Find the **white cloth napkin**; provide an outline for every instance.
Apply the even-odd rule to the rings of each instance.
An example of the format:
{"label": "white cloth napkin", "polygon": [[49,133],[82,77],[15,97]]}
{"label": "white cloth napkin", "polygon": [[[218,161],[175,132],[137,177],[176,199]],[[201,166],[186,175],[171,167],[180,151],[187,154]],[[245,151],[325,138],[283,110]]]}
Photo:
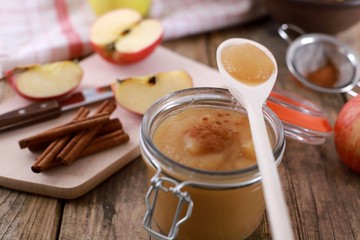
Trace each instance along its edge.
{"label": "white cloth napkin", "polygon": [[[62,60],[79,58],[87,55],[92,52],[89,42],[89,32],[95,17],[86,0],[0,0],[0,63],[2,70],[6,71],[16,66],[31,64],[38,64]],[[164,27],[164,40],[176,38],[220,28],[248,21],[263,15],[265,11],[259,0],[153,0],[149,16],[159,19]]]}
{"label": "white cloth napkin", "polygon": [[17,66],[27,64],[42,63],[51,62],[59,60],[72,59],[83,56],[91,52],[89,41],[89,28],[94,20],[94,15],[88,5],[86,0],[0,0],[0,61],[3,65],[3,72]]}
{"label": "white cloth napkin", "polygon": [[164,39],[166,40],[185,36],[208,31],[217,29],[249,21],[257,18],[267,13],[260,0],[153,0],[152,10],[151,8],[150,16],[161,20],[164,28]]}

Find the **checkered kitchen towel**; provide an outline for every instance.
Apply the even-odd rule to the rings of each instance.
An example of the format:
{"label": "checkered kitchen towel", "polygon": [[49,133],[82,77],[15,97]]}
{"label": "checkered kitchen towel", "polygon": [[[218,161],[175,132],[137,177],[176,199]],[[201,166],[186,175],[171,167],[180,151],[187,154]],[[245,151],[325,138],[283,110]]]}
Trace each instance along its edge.
{"label": "checkered kitchen towel", "polygon": [[[90,53],[89,36],[90,27],[95,17],[88,4],[87,0],[0,0],[0,68],[5,71],[19,65],[52,62],[60,60],[80,58]],[[266,12],[258,0],[153,0],[149,15],[162,21],[164,28],[164,40],[190,35],[244,22],[256,18]]]}

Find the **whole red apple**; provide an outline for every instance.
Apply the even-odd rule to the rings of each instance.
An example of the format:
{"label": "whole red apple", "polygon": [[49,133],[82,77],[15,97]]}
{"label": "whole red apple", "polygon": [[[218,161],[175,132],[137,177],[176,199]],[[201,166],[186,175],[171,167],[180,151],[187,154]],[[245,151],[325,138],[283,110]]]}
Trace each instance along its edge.
{"label": "whole red apple", "polygon": [[350,167],[353,171],[360,173],[360,95],[359,95],[349,100],[344,106],[343,106],[338,115],[335,125],[334,132],[334,136],[336,149],[339,155],[341,160]]}

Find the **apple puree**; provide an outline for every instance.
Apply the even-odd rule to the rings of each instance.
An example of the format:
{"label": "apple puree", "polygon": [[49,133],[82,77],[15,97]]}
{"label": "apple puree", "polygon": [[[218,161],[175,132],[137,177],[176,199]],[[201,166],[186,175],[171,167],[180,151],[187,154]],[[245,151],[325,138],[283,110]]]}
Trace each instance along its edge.
{"label": "apple puree", "polygon": [[204,170],[217,171],[225,171],[241,169],[256,164],[255,156],[248,119],[246,116],[238,112],[217,108],[205,107],[203,108],[190,108],[169,117],[162,122],[155,132],[153,140],[155,144],[165,155],[182,164],[187,166]]}
{"label": "apple puree", "polygon": [[[172,159],[186,166],[203,170],[223,172],[242,169],[254,165],[256,160],[247,116],[240,112],[228,109],[200,106],[202,107],[189,107],[166,118],[160,123],[153,135],[153,141],[159,150]],[[261,184],[259,181],[248,185],[231,189],[210,189],[186,186],[183,190],[189,193],[194,205],[191,217],[180,226],[177,240],[204,239],[210,240],[221,239],[227,240],[238,239],[244,239],[253,233],[261,221],[265,207]],[[154,221],[162,232],[169,232],[178,203],[178,199],[170,192],[160,191],[157,197],[157,206],[154,211]],[[191,178],[190,176],[183,176],[177,171],[166,173],[182,181]],[[155,174],[155,168],[146,161],[149,177]],[[239,177],[238,182],[245,181]],[[184,208],[180,216],[185,214]],[[269,136],[274,136],[269,132]],[[271,142],[275,142],[272,137]],[[164,185],[169,188],[169,184]]]}
{"label": "apple puree", "polygon": [[274,65],[272,61],[265,53],[255,46],[251,44],[242,44],[240,45],[236,45],[225,48],[222,52],[221,58],[225,69],[230,75],[239,81],[245,84],[252,85],[257,85],[266,82],[269,78],[275,69]]}
{"label": "apple puree", "polygon": [[[221,190],[211,190],[193,187],[186,187],[182,190],[189,193],[194,205],[190,218],[180,225],[177,240],[200,240],[204,239],[209,240],[235,240],[244,239],[250,236],[258,227],[264,214],[265,206],[261,183],[261,181],[248,186],[234,189]],[[156,205],[153,218],[156,225],[162,233],[169,233],[175,214],[179,200],[170,192],[159,191],[156,201]],[[155,170],[151,165],[147,164],[149,177],[155,174]],[[180,218],[184,217],[186,208],[183,208],[180,214]],[[168,189],[170,184],[164,184]]]}

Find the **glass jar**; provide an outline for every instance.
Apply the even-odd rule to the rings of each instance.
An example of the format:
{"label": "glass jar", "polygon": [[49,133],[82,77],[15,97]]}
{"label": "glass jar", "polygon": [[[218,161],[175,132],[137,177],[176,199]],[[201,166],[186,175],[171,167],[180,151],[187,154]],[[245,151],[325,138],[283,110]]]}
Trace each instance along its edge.
{"label": "glass jar", "polygon": [[[237,111],[246,115],[245,110],[226,89],[216,88],[192,88],[179,91],[166,96],[151,106],[143,118],[140,134],[140,146],[143,159],[147,167],[149,189],[146,198],[146,206],[147,210],[144,219],[144,226],[149,234],[159,239],[242,239],[251,235],[256,229],[260,223],[265,210],[265,205],[262,191],[261,178],[257,165],[238,170],[226,171],[209,171],[192,168],[181,164],[165,156],[154,144],[152,139],[155,131],[163,120],[187,108],[196,107],[213,107]],[[274,154],[277,165],[280,164],[285,148],[285,138],[281,120],[268,108],[264,106],[264,114],[269,134],[274,140]],[[156,228],[151,224],[156,223]],[[171,138],[171,132],[167,137]]]}

